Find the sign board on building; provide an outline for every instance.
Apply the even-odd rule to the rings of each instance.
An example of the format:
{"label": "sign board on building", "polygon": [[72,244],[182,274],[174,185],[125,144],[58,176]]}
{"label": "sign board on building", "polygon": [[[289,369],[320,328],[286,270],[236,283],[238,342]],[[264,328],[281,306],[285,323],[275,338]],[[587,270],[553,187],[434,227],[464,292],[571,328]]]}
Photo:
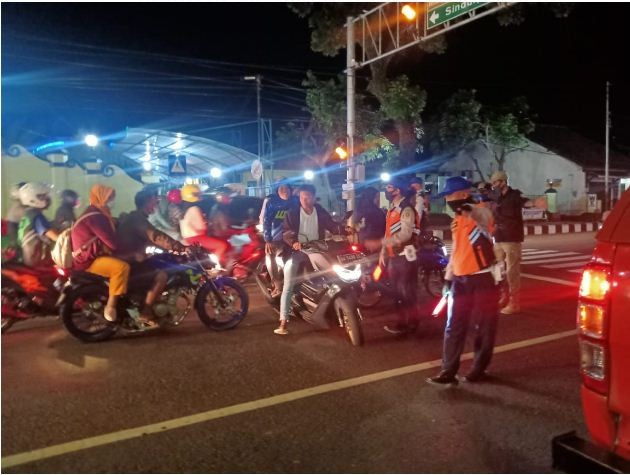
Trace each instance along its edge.
{"label": "sign board on building", "polygon": [[439,25],[445,23],[488,4],[490,2],[444,2],[442,3],[433,3],[428,6],[426,13],[427,25],[427,29],[430,29]]}
{"label": "sign board on building", "polygon": [[182,175],[186,175],[187,169],[186,156],[182,155],[168,155],[169,171],[169,175],[174,176]]}
{"label": "sign board on building", "polygon": [[598,211],[598,205],[597,194],[587,194],[587,212],[592,213]]}

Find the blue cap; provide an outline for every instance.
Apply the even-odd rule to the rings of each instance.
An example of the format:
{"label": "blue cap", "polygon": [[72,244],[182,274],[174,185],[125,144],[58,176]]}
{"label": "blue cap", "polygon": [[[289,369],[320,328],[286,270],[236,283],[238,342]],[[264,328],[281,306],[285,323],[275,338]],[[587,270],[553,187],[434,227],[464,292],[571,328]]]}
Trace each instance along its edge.
{"label": "blue cap", "polygon": [[400,190],[404,193],[409,187],[409,182],[404,177],[400,176],[392,176],[388,182],[387,184],[391,185],[395,188],[401,189]]}
{"label": "blue cap", "polygon": [[445,189],[437,196],[442,197],[449,195],[458,191],[468,191],[472,187],[472,183],[463,177],[458,176],[447,179]]}

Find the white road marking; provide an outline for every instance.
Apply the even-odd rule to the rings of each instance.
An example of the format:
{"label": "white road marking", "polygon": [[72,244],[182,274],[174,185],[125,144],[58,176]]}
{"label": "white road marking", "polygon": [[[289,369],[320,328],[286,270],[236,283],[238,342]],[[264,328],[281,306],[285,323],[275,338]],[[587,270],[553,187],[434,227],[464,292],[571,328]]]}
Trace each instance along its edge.
{"label": "white road marking", "polygon": [[583,255],[574,255],[576,256],[558,257],[560,258],[550,257],[545,259],[527,260],[529,261],[523,260],[523,264],[546,264],[557,263],[580,260],[581,261],[588,260],[591,256]]}
{"label": "white road marking", "polygon": [[[2,457],[0,466],[4,470],[19,465],[110,444],[176,429],[235,415],[249,412],[306,398],[376,382],[423,371],[441,366],[441,360],[433,360],[426,362],[321,385],[257,400],[156,423],[60,444],[48,447]],[[503,345],[495,347],[494,354],[525,348],[558,340],[577,335],[575,330],[562,332]],[[474,357],[472,352],[462,355],[462,361],[470,360]]]}
{"label": "white road marking", "polygon": [[549,277],[530,274],[525,273],[521,273],[521,277],[529,278],[535,280],[539,280],[562,285],[579,288],[579,284],[576,282],[559,279]]}
{"label": "white road marking", "polygon": [[549,265],[541,266],[548,269],[564,269],[577,266],[582,267],[588,263],[590,261],[587,259],[585,260],[580,261],[582,262],[576,262],[560,264]]}

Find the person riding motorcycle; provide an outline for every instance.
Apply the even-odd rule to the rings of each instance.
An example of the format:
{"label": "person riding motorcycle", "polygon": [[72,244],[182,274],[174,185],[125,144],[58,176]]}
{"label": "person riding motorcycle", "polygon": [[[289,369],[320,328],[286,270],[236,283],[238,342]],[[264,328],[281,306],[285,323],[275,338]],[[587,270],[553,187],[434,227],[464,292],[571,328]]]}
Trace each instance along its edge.
{"label": "person riding motorcycle", "polygon": [[79,195],[73,190],[67,189],[62,191],[60,196],[61,200],[61,204],[57,210],[53,222],[53,227],[60,233],[66,229],[70,228],[76,220],[74,209],[78,208],[80,204],[79,199]]}
{"label": "person riding motorcycle", "polygon": [[111,256],[112,252],[118,250],[118,244],[116,238],[114,221],[111,214],[116,194],[114,189],[100,184],[95,184],[91,189],[89,197],[90,204],[78,219],[71,231],[72,248],[80,253],[73,258],[73,269],[88,272],[109,278],[109,297],[103,314],[108,321],[117,321],[116,307],[119,297],[127,293],[130,267],[125,261]]}
{"label": "person riding motorcycle", "polygon": [[43,214],[43,210],[47,209],[51,203],[51,186],[44,183],[29,182],[19,188],[19,200],[26,209],[20,221],[17,236],[17,240],[21,248],[21,256],[24,264],[31,267],[43,266],[52,263],[50,256],[50,246],[57,240],[58,234]]}
{"label": "person riding motorcycle", "polygon": [[416,246],[416,238],[420,231],[420,219],[410,199],[415,192],[411,190],[406,179],[394,175],[386,186],[386,197],[391,202],[386,218],[385,237],[380,241],[381,249],[379,264],[383,267],[387,266],[387,272],[399,297],[396,302],[398,319],[396,325],[388,325],[384,327],[385,331],[397,335],[408,333],[415,334],[419,321],[417,303],[417,282],[418,276]]}
{"label": "person riding motorcycle", "polygon": [[329,263],[325,257],[317,253],[306,254],[301,251],[303,243],[310,241],[324,239],[326,230],[334,234],[353,232],[342,224],[336,223],[325,209],[315,202],[316,189],[313,185],[308,184],[300,186],[299,195],[300,206],[292,207],[286,215],[283,225],[283,237],[286,244],[290,246],[294,251],[284,267],[284,283],[280,303],[280,325],[273,332],[280,335],[288,334],[287,326],[289,319],[290,304],[294,288],[305,265],[309,261],[316,267],[320,269],[329,267]]}
{"label": "person riding motorcycle", "polygon": [[166,195],[166,200],[160,198],[156,211],[148,216],[149,221],[152,225],[172,238],[178,241],[182,240],[179,228],[179,222],[183,216],[181,205],[182,202],[180,189],[170,189]]}
{"label": "person riding motorcycle", "polygon": [[140,313],[140,321],[149,326],[157,326],[153,319],[152,307],[156,299],[163,291],[166,286],[168,276],[154,259],[146,259],[146,246],[154,245],[160,248],[182,253],[186,251],[186,246],[173,239],[165,233],[157,229],[150,223],[148,218],[155,210],[158,205],[158,195],[156,190],[145,188],[137,193],[134,198],[136,210],[120,216],[117,232],[117,238],[119,245],[116,256],[131,264],[130,285],[147,290],[144,306]]}
{"label": "person riding motorcycle", "polygon": [[287,182],[278,183],[274,194],[270,196],[266,203],[264,211],[263,230],[263,235],[265,242],[266,265],[272,279],[274,286],[271,296],[275,298],[282,293],[282,277],[275,258],[286,254],[287,250],[287,246],[283,239],[283,225],[285,217],[290,208],[298,205],[297,201],[292,197],[292,191],[290,186]]}
{"label": "person riding motorcycle", "polygon": [[183,242],[187,245],[197,244],[209,251],[217,255],[220,263],[225,264],[226,255],[230,247],[229,243],[224,240],[213,237],[208,235],[208,224],[199,204],[201,200],[201,190],[196,184],[185,184],[181,190],[181,195],[184,213],[183,217],[180,221],[180,230]]}

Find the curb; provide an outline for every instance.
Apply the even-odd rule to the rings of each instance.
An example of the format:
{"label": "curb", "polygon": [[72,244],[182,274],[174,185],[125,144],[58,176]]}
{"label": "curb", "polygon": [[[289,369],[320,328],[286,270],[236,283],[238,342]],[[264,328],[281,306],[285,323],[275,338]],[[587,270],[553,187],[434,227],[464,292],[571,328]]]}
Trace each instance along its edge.
{"label": "curb", "polygon": [[[596,231],[599,229],[600,223],[594,222],[590,222],[586,223],[556,223],[530,224],[524,225],[524,233],[526,236],[531,235],[547,235],[573,233],[590,232]],[[443,240],[452,240],[452,233],[450,227],[442,227],[432,229],[433,235]]]}

